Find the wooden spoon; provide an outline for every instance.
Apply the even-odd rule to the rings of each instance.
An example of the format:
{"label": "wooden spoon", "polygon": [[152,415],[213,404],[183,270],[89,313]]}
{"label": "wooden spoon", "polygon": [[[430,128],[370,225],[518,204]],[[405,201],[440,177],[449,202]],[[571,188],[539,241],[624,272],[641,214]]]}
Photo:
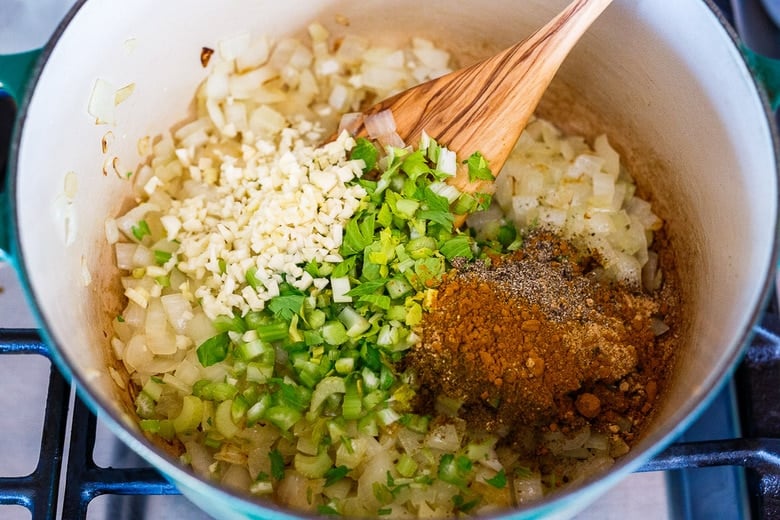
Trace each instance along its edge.
{"label": "wooden spoon", "polygon": [[[367,116],[389,109],[394,116],[397,134],[408,144],[418,143],[423,130],[463,159],[478,150],[487,159],[494,175],[499,172],[556,72],[574,45],[612,0],[575,0],[558,15],[527,39],[485,60],[406,90],[375,105],[363,112]],[[469,182],[467,169],[459,164],[459,171],[451,182],[462,191],[471,193],[482,192],[492,193],[493,187],[490,181]]]}

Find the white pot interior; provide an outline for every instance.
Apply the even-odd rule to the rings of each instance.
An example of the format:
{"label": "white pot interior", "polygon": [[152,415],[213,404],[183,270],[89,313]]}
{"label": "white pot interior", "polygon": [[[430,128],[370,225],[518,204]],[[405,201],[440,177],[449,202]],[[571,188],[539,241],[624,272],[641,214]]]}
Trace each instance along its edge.
{"label": "white pot interior", "polygon": [[[52,341],[89,396],[114,420],[134,424],[119,403],[128,401],[109,375],[109,321],[120,309],[116,284],[111,281],[111,252],[104,240],[104,220],[122,211],[130,185],[103,166],[107,159],[118,157],[120,172],[136,169],[138,138],[159,133],[185,118],[197,84],[206,74],[199,61],[201,48],[244,30],[276,36],[302,32],[311,21],[320,21],[338,34],[347,31],[391,42],[421,33],[457,54],[462,65],[523,38],[565,5],[566,0],[537,0],[482,2],[350,0],[285,2],[265,0],[118,2],[91,0],[81,6],[50,52],[27,106],[16,161],[15,197],[19,256],[34,299]],[[686,309],[675,378],[651,429],[622,466],[625,473],[678,428],[732,366],[755,318],[767,284],[775,246],[777,189],[774,143],[765,110],[752,79],[729,35],[707,5],[702,1],[616,0],[580,43],[564,65],[543,107],[544,113],[563,126],[591,136],[604,132],[626,157],[639,184],[650,191],[658,212],[668,221],[683,284]],[[119,87],[135,82],[134,94],[117,108],[117,126],[96,125],[86,109],[95,79],[102,78]],[[79,183],[70,208],[76,225],[72,243],[66,246],[64,186],[67,173],[74,172]],[[156,463],[168,464],[139,434],[123,435]],[[115,137],[104,154],[100,143],[109,129]],[[348,29],[336,23],[336,14],[349,17]]]}

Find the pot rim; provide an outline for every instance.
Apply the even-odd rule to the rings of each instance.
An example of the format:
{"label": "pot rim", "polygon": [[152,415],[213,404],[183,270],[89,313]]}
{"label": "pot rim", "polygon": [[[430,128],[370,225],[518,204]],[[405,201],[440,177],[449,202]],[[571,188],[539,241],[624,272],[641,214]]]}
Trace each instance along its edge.
{"label": "pot rim", "polygon": [[[287,510],[271,502],[254,501],[244,494],[220,486],[204,478],[158,448],[138,431],[132,431],[125,426],[109,401],[102,396],[90,394],[81,376],[72,370],[70,366],[78,366],[58,346],[64,342],[51,333],[47,318],[38,305],[29,274],[25,268],[25,256],[19,241],[20,233],[17,215],[17,179],[19,154],[22,132],[29,108],[43,70],[63,34],[88,0],[76,0],[45,45],[32,71],[18,109],[10,144],[7,176],[11,218],[10,250],[23,289],[34,316],[41,327],[40,334],[50,348],[51,359],[60,371],[75,387],[79,396],[92,413],[100,417],[122,441],[150,462],[168,479],[184,485],[192,492],[206,491],[218,494],[226,500],[250,504],[250,509],[263,510],[277,518],[319,518],[315,515]],[[599,495],[659,453],[692,423],[710,403],[733,373],[751,340],[771,297],[779,255],[780,231],[780,211],[776,211],[770,267],[763,274],[761,293],[750,312],[747,323],[726,360],[722,360],[720,372],[707,381],[702,399],[697,402],[688,402],[670,418],[669,423],[676,425],[664,431],[656,431],[642,441],[650,446],[641,451],[633,451],[617,460],[614,466],[606,472],[590,478],[583,484],[575,488],[561,490],[550,497],[534,503],[497,514],[487,515],[486,518],[507,518],[532,513],[543,516],[573,505],[583,493]],[[767,92],[751,72],[744,55],[739,49],[741,40],[713,0],[702,0],[741,55],[738,64],[751,79],[762,106],[771,137],[773,151],[776,181],[780,186],[780,140],[776,121]]]}

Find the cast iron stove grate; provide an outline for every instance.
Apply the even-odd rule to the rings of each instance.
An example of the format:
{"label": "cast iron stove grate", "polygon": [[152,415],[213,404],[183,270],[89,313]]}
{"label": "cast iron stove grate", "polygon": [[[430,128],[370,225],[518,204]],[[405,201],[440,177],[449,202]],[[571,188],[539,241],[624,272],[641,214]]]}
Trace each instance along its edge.
{"label": "cast iron stove grate", "polygon": [[[97,419],[79,399],[75,400],[73,412],[69,417],[70,391],[68,382],[51,366],[39,460],[36,468],[31,474],[21,477],[0,477],[0,504],[22,506],[30,510],[32,520],[48,520],[59,518],[72,520],[85,519],[91,500],[102,495],[173,495],[179,492],[155,470],[147,467],[123,468],[102,467],[94,462]],[[780,519],[780,384],[780,324],[776,302],[772,301],[734,377],[744,436],[730,439],[675,443],[642,467],[640,471],[677,470],[718,466],[744,466],[753,518]],[[0,329],[0,355],[27,354],[49,357],[49,352],[35,330]],[[64,482],[63,498],[58,506],[60,482]]]}
{"label": "cast iron stove grate", "polygon": [[[3,476],[0,468],[0,505],[22,506],[30,511],[32,520],[85,519],[90,502],[102,495],[175,495],[180,493],[154,469],[147,467],[116,468],[99,466],[94,460],[97,419],[79,399],[74,400],[74,408],[70,414],[70,385],[51,364],[38,461],[34,472],[22,477]],[[743,436],[725,439],[675,443],[642,467],[639,471],[672,471],[689,474],[695,480],[697,468],[716,467],[743,468],[752,517],[764,520],[780,518],[780,322],[777,299],[773,298],[760,326],[756,327],[754,338],[733,378]],[[50,358],[50,352],[34,329],[0,329],[0,355],[28,354]],[[729,21],[733,22],[729,0],[713,0]],[[9,136],[3,134],[0,151],[4,150]],[[678,503],[677,511],[688,517]],[[5,157],[0,155],[0,165],[5,165]]]}

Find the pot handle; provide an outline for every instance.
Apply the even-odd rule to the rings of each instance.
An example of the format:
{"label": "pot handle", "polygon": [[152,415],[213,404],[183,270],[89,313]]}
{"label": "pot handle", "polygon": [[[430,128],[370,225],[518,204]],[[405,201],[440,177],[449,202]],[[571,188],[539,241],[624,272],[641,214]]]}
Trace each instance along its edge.
{"label": "pot handle", "polygon": [[777,44],[780,34],[780,27],[769,14],[760,0],[730,0],[733,17],[733,25],[740,37],[740,49],[751,71],[767,94],[773,111],[776,111],[780,105],[780,49]]}
{"label": "pot handle", "polygon": [[767,94],[773,111],[777,111],[780,106],[780,60],[768,57],[754,51],[742,44],[742,52],[745,57],[747,63],[755,77],[763,87]]}
{"label": "pot handle", "polygon": [[10,196],[7,179],[9,151],[13,130],[17,104],[22,98],[34,64],[40,53],[40,49],[21,53],[8,55],[0,55],[0,261],[10,260]]}

